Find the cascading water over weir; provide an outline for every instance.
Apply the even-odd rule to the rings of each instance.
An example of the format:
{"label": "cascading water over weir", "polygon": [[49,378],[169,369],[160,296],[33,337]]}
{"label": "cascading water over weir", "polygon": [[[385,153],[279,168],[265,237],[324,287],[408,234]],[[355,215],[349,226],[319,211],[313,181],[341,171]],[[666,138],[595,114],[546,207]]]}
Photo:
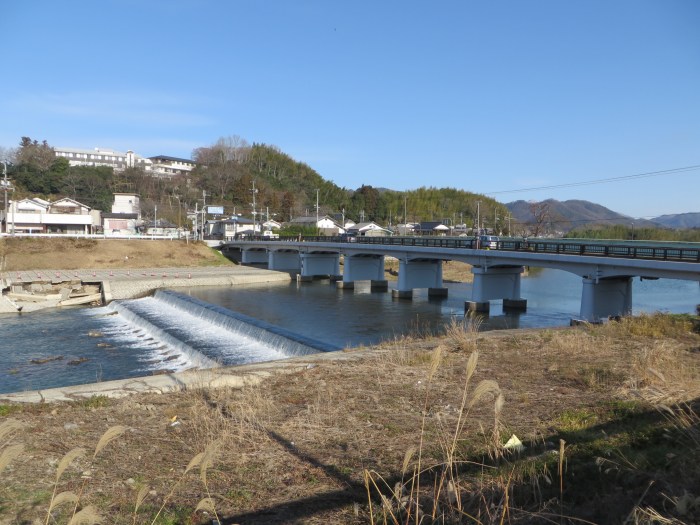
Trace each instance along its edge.
{"label": "cascading water over weir", "polygon": [[157,291],[153,297],[142,299],[112,303],[109,308],[118,313],[120,317],[135,329],[144,331],[148,336],[165,345],[172,351],[180,354],[185,359],[177,368],[181,369],[192,367],[208,368],[221,365],[225,366],[281,359],[288,357],[337,350],[341,348],[296,334],[287,330],[180,293],[169,291]]}

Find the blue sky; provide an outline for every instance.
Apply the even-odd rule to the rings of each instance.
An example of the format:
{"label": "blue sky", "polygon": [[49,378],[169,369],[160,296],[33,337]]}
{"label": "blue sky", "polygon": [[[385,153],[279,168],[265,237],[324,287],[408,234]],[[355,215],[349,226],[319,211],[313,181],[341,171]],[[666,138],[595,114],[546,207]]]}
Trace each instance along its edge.
{"label": "blue sky", "polygon": [[[493,196],[499,200],[585,199],[635,217],[700,211],[700,168],[643,177],[630,176],[700,165],[700,2],[693,0],[540,0],[480,1],[184,0],[143,0],[62,1],[10,0],[0,3],[0,43],[3,55],[0,89],[0,147],[15,147],[22,135],[66,147],[131,149],[145,156],[163,154],[189,158],[193,149],[232,135],[278,147],[340,186],[354,189],[363,184],[402,190],[424,186],[453,187]],[[564,186],[580,182],[629,177],[599,184]]]}

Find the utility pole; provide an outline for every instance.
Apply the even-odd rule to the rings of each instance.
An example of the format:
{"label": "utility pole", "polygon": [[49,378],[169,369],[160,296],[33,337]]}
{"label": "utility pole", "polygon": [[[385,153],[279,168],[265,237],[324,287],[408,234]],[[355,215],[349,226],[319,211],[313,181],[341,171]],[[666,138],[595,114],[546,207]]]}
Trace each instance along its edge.
{"label": "utility pole", "polygon": [[318,230],[319,216],[319,189],[316,189],[316,227]]}
{"label": "utility pole", "polygon": [[206,190],[202,190],[203,198],[202,214],[201,229],[201,239],[204,240],[205,234],[206,212]]}
{"label": "utility pole", "polygon": [[253,180],[253,187],[250,191],[253,195],[253,236],[258,229],[258,225],[255,219],[256,210],[255,207],[255,194],[259,192],[255,186],[255,180]]}
{"label": "utility pole", "polygon": [[155,205],[154,208],[154,234],[156,233],[157,225],[157,205]]}
{"label": "utility pole", "polygon": [[408,225],[407,218],[407,197],[405,194],[404,199],[404,221],[405,231],[407,228],[407,223]]}
{"label": "utility pole", "polygon": [[480,219],[480,202],[478,199],[477,204],[477,234],[475,235],[479,236],[481,232]]}
{"label": "utility pole", "polygon": [[194,225],[194,233],[195,241],[199,240],[199,216],[198,203],[196,199],[195,200],[195,204]]}
{"label": "utility pole", "polygon": [[8,200],[7,193],[8,189],[7,172],[7,165],[3,160],[3,179],[2,183],[4,191],[4,196],[5,232],[6,234],[8,231]]}
{"label": "utility pole", "polygon": [[[0,183],[2,186],[4,193],[4,202],[5,224],[5,233],[9,233],[8,226],[8,218],[9,214],[8,209],[8,191],[14,191],[7,177],[7,165],[5,161],[0,161],[3,165],[3,178]],[[11,231],[14,236],[14,211],[12,217],[12,226]]]}

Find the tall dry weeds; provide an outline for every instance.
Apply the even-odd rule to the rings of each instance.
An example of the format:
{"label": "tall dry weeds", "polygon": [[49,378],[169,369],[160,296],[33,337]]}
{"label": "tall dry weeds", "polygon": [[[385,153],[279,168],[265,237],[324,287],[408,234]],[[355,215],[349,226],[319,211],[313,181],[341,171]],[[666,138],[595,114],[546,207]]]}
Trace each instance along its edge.
{"label": "tall dry weeds", "polygon": [[[58,489],[61,478],[68,468],[78,459],[86,456],[86,449],[77,447],[68,451],[58,463],[52,494],[47,512],[45,521],[47,525],[53,518],[53,510],[66,503],[70,503],[74,506],[68,525],[75,525],[101,523],[102,519],[94,507],[90,506],[78,510],[84,489],[88,480],[84,479],[78,494],[68,491],[58,493]],[[114,440],[127,431],[128,427],[121,425],[116,425],[106,430],[97,442],[90,463],[91,469],[98,454]]]}
{"label": "tall dry weeds", "polygon": [[[469,514],[462,501],[466,481],[460,471],[464,461],[457,449],[470,419],[471,411],[477,404],[487,398],[493,399],[494,406],[494,425],[490,438],[489,450],[492,455],[501,454],[502,446],[500,435],[501,415],[505,400],[498,383],[492,380],[483,380],[473,389],[471,385],[477,366],[479,355],[476,349],[475,331],[470,328],[466,330],[464,326],[452,323],[447,330],[456,335],[450,340],[451,347],[460,350],[474,348],[466,363],[461,393],[461,402],[454,422],[451,427],[438,415],[439,432],[437,440],[442,453],[442,461],[429,467],[423,466],[423,453],[426,446],[433,445],[425,442],[427,420],[434,381],[445,355],[445,347],[437,346],[430,355],[430,362],[427,370],[426,389],[423,400],[421,424],[418,447],[409,447],[405,452],[401,473],[402,481],[392,488],[383,476],[374,470],[364,470],[365,488],[368,493],[371,523],[375,523],[375,510],[371,494],[378,494],[383,504],[378,510],[384,523],[401,524],[431,522],[448,523],[460,523],[465,519],[480,522],[477,518]],[[500,516],[504,519],[508,508],[508,487],[505,487],[499,509]],[[421,478],[431,472],[434,480],[431,487],[421,487]],[[390,497],[384,494],[390,492]]]}
{"label": "tall dry weeds", "polygon": [[13,419],[8,419],[0,425],[0,474],[12,462],[21,456],[24,451],[24,444],[20,443],[12,444],[13,437],[17,434],[24,428],[23,424]]}

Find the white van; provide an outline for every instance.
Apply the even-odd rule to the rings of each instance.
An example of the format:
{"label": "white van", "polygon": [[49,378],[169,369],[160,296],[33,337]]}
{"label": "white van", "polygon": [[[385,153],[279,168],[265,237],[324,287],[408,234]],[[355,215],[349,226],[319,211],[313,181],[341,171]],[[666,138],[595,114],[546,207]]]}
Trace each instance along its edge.
{"label": "white van", "polygon": [[495,236],[486,235],[482,235],[479,239],[480,248],[485,249],[495,249],[498,247],[499,237]]}

